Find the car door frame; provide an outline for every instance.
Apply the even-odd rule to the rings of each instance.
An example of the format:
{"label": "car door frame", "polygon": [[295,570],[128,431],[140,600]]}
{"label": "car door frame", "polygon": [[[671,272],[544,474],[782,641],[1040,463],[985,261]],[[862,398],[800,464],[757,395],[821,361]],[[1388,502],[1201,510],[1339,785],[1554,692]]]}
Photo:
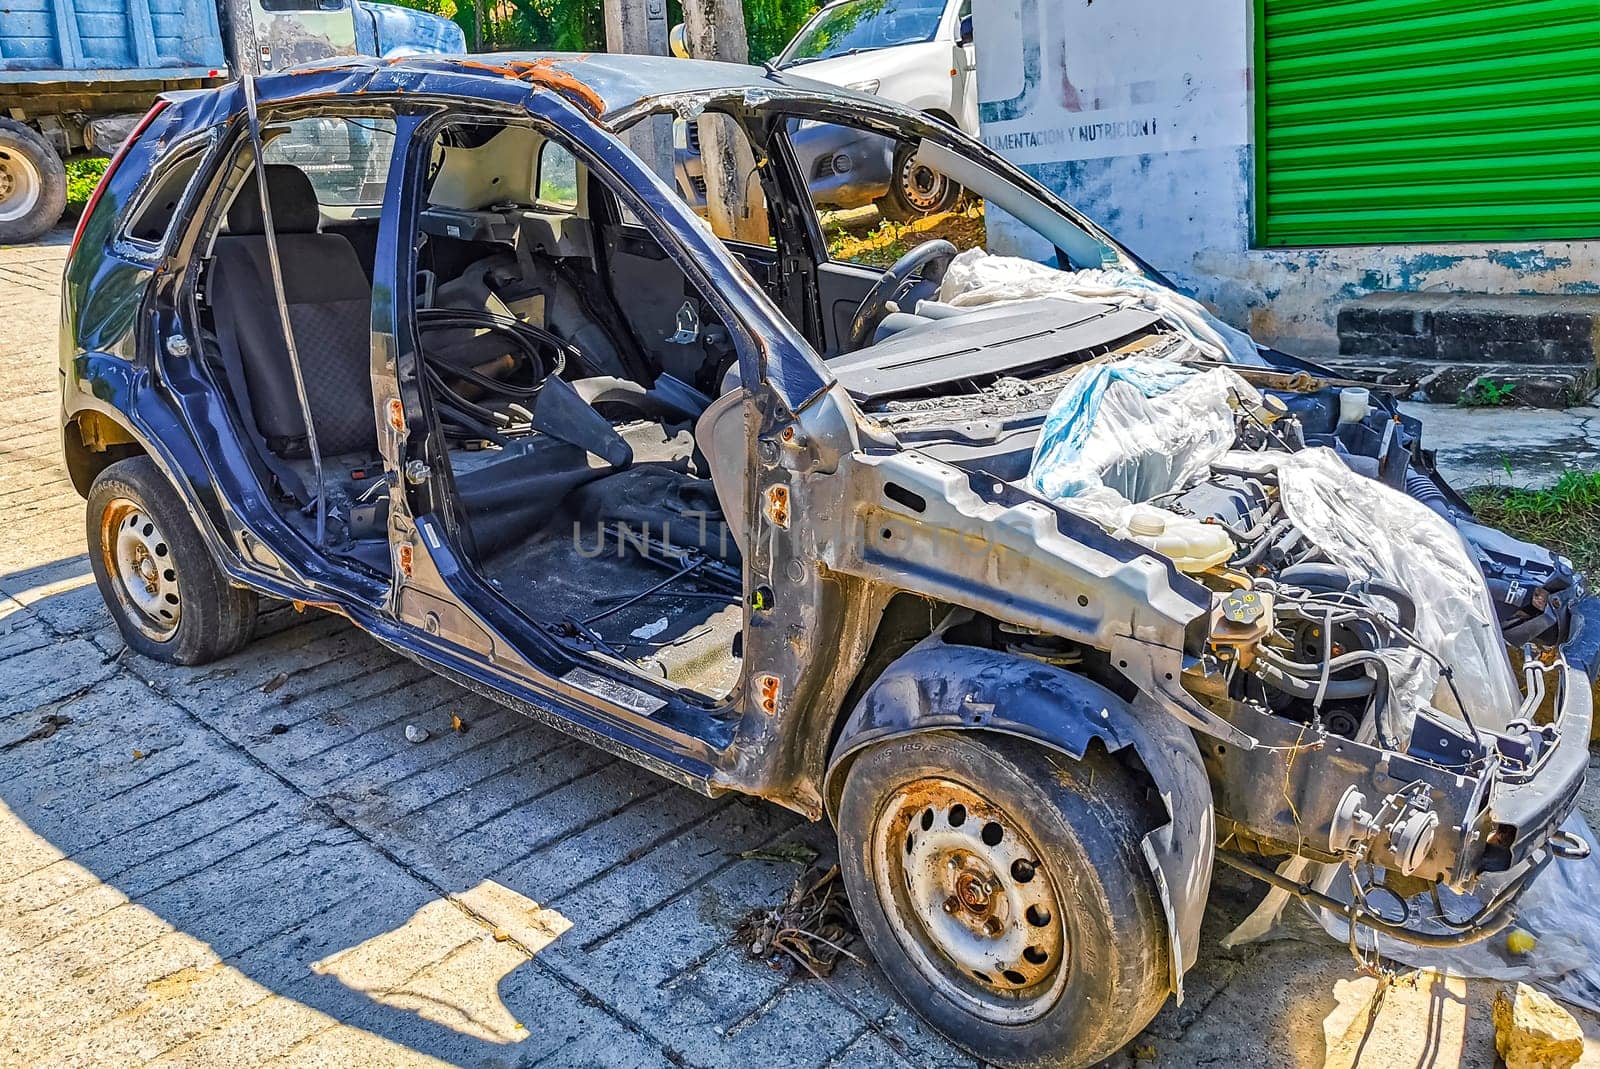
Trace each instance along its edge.
{"label": "car door frame", "polygon": [[[785,109],[765,116],[769,131],[769,145],[777,150],[773,154],[779,161],[777,181],[785,187],[783,193],[804,209],[802,227],[805,252],[813,266],[815,314],[821,334],[819,350],[828,359],[843,355],[849,321],[841,322],[836,306],[849,301],[855,308],[883,276],[883,269],[831,258],[819,211],[813,204],[796,149],[792,143],[788,126],[791,121],[811,120],[832,123],[867,133],[884,133],[871,122],[858,122],[861,116],[850,116],[831,101],[812,102],[787,102]],[[889,137],[925,136],[912,123]]]}
{"label": "car door frame", "polygon": [[[422,172],[435,130],[455,120],[521,121],[544,127],[623,199],[718,312],[735,343],[746,393],[747,511],[766,471],[755,446],[758,431],[793,421],[795,410],[824,393],[832,382],[808,346],[728,251],[673,190],[596,120],[557,94],[522,87],[521,100],[509,101],[497,94],[430,102],[434,113],[395,145],[405,160],[392,179],[401,186],[390,204],[395,218],[381,230],[378,257],[389,277],[387,352],[374,363],[375,398],[380,415],[380,447],[395,484],[388,515],[394,559],[391,611],[413,639],[414,649],[444,674],[684,785],[712,794],[731,788],[761,794],[813,816],[819,812],[811,786],[795,798],[767,790],[768,765],[748,760],[746,750],[768,751],[785,728],[751,699],[749,637],[740,681],[726,699],[713,703],[558,640],[510,603],[478,570],[463,541],[446,450],[421,382],[412,290],[401,280],[409,266],[422,203]],[[721,745],[663,722],[696,724],[719,713],[729,724]]]}
{"label": "car door frame", "polygon": [[[388,580],[330,554],[287,523],[268,500],[265,479],[271,479],[254,451],[233,400],[224,396],[212,374],[187,356],[204,351],[206,340],[200,330],[199,296],[208,262],[208,243],[215,240],[230,193],[246,180],[254,165],[244,162],[252,147],[241,87],[234,85],[215,98],[194,101],[217,118],[206,132],[214,143],[185,197],[182,220],[169,235],[165,252],[154,265],[157,277],[147,315],[162,343],[152,348],[155,376],[164,385],[197,448],[192,461],[181,466],[190,495],[201,486],[213,489],[219,504],[213,521],[219,558],[229,573],[268,593],[327,608],[377,624],[381,619]],[[331,102],[264,94],[258,105],[263,123],[274,117],[324,110],[362,113],[390,109],[393,102],[381,97]],[[375,337],[381,325],[375,302],[371,329]],[[169,445],[170,435],[155,435],[146,441]],[[170,348],[175,337],[186,343],[179,355]],[[180,467],[163,465],[175,477]]]}

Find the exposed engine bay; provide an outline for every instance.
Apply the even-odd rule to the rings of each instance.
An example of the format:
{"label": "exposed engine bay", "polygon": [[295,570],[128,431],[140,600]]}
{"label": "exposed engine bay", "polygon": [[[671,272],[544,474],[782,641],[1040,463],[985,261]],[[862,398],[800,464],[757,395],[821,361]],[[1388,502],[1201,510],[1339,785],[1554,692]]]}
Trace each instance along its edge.
{"label": "exposed engine bay", "polygon": [[[1580,857],[1588,847],[1554,828],[1581,780],[1589,707],[1584,685],[1570,686],[1561,653],[1582,588],[1569,560],[1475,523],[1467,506],[1437,478],[1414,420],[1358,384],[1207,358],[1168,318],[1130,303],[1037,298],[964,309],[929,299],[895,318],[884,342],[835,363],[842,385],[903,444],[961,468],[1022,486],[1099,523],[1107,532],[1155,551],[1210,591],[1212,610],[1185,666],[1184,688],[1254,744],[1202,746],[1216,792],[1222,859],[1375,927],[1445,941],[1480,937],[1508,919],[1499,907],[1559,849]],[[1326,863],[1320,882],[1272,872],[1285,856]],[[1437,905],[1436,883],[1467,896],[1454,911]],[[1571,765],[1532,788],[1535,773]]]}

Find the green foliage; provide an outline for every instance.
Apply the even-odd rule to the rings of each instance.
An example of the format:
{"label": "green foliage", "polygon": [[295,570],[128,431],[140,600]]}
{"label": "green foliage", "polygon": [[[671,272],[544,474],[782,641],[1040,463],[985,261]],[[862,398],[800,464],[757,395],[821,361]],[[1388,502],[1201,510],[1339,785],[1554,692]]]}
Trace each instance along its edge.
{"label": "green foliage", "polygon": [[481,50],[603,51],[605,47],[604,8],[600,0],[423,0],[396,0],[405,6],[432,11],[435,4],[448,4],[454,9],[451,15],[467,36],[468,48],[473,48],[476,29],[476,8],[481,4],[483,9]]}
{"label": "green foliage", "polygon": [[1553,486],[1531,489],[1497,486],[1483,487],[1468,492],[1467,499],[1480,521],[1502,529],[1513,535],[1564,553],[1571,557],[1580,569],[1592,575],[1600,573],[1600,472],[1569,470],[1563,474]]}
{"label": "green foliage", "polygon": [[1513,403],[1513,394],[1516,388],[1516,383],[1497,383],[1486,376],[1480,376],[1462,392],[1459,403],[1463,407],[1497,407]]}
{"label": "green foliage", "polygon": [[453,20],[457,18],[458,12],[455,0],[387,0],[387,2],[394,2],[401,6],[441,16]]}
{"label": "green foliage", "polygon": [[69,205],[81,205],[86,204],[107,168],[109,161],[106,157],[90,157],[70,161],[66,164],[67,180],[67,201]]}
{"label": "green foliage", "polygon": [[[474,46],[476,7],[483,5],[483,50],[605,51],[604,0],[400,0],[392,0],[402,5],[452,18],[466,33],[469,48]],[[807,18],[818,8],[817,0],[743,0],[752,63],[775,57]],[[668,22],[681,22],[683,18],[680,0],[668,0]]]}
{"label": "green foliage", "polygon": [[817,0],[743,0],[751,63],[757,63],[776,57],[801,26],[818,8]]}

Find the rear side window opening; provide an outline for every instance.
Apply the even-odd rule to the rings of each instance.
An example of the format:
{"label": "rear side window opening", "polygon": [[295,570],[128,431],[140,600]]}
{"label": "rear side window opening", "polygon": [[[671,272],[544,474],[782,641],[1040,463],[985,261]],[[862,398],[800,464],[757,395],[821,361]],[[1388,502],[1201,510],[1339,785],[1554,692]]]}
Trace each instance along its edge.
{"label": "rear side window opening", "polygon": [[565,147],[553,141],[546,140],[540,149],[538,163],[538,176],[536,197],[538,204],[561,208],[577,209],[578,204],[578,181],[576,161]]}
{"label": "rear side window opening", "polygon": [[122,238],[140,252],[152,255],[164,248],[185,197],[207,155],[213,141],[208,136],[200,143],[177,151],[154,172],[133,200],[121,232]]}

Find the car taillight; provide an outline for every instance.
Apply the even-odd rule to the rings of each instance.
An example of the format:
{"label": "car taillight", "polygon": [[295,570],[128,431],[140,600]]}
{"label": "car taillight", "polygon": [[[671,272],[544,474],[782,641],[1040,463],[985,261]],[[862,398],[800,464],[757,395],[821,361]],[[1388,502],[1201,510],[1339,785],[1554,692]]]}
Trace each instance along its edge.
{"label": "car taillight", "polygon": [[106,170],[87,201],[77,223],[69,251],[69,257],[75,254],[87,223],[94,211],[102,194],[131,146],[140,138],[156,116],[168,106],[169,100],[158,100],[142,119],[112,157]]}

